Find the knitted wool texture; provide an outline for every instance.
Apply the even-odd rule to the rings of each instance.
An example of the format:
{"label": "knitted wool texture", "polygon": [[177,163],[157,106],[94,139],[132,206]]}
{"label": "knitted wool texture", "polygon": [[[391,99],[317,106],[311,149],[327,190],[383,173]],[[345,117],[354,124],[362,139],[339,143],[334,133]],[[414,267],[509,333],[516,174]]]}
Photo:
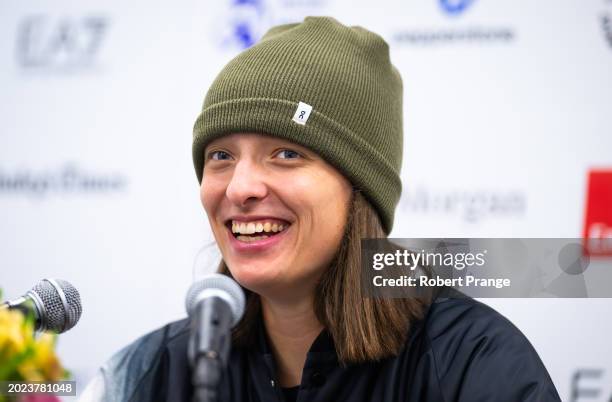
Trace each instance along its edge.
{"label": "knitted wool texture", "polygon": [[[206,145],[214,139],[233,133],[261,133],[289,140],[311,149],[340,171],[356,187],[360,189],[378,212],[387,235],[393,227],[394,212],[401,193],[400,173],[403,147],[402,96],[402,81],[399,73],[390,61],[388,44],[378,35],[358,26],[347,27],[331,17],[306,17],[303,22],[276,26],[270,29],[257,44],[239,54],[224,67],[207,92],[201,113],[195,122],[193,136],[193,159],[198,181],[202,181]],[[293,120],[300,101],[313,107],[304,125]]]}

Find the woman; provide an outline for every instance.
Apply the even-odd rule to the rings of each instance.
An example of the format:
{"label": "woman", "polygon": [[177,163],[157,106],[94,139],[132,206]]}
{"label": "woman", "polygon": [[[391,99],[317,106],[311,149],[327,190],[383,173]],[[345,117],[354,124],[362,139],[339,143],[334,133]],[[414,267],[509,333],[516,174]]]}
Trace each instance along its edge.
{"label": "woman", "polygon": [[[231,276],[247,291],[247,309],[243,319],[234,330],[231,356],[220,387],[221,401],[470,401],[559,401],[558,395],[538,355],[520,331],[493,309],[469,298],[398,299],[366,298],[361,287],[361,238],[385,238],[392,229],[394,212],[401,192],[400,170],[402,157],[402,85],[400,75],[390,62],[388,46],[382,38],[360,27],[347,27],[328,17],[308,17],[301,23],[273,27],[258,44],[237,56],[222,71],[209,90],[194,129],[193,158],[201,189],[201,200],[223,258],[219,271]],[[181,319],[147,335],[115,354],[86,392],[86,399],[97,391],[108,400],[190,400],[192,392],[186,346],[189,334],[188,321]]]}

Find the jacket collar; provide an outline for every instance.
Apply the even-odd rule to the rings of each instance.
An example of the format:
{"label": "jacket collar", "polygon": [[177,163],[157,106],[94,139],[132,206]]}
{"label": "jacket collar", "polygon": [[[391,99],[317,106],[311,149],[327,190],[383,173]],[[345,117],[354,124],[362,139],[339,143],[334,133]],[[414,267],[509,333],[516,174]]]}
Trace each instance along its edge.
{"label": "jacket collar", "polygon": [[[333,339],[327,328],[323,328],[319,334],[315,339],[306,356],[315,358],[319,357],[328,360],[333,357],[336,358],[336,351]],[[270,346],[270,341],[267,335],[262,315],[260,314],[257,321],[257,351],[263,355],[272,355],[272,350]]]}

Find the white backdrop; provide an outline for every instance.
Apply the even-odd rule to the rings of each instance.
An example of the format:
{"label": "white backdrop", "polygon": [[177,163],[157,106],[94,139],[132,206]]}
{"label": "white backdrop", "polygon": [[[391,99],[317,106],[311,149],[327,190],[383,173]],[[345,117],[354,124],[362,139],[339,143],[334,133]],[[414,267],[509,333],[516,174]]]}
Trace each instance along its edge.
{"label": "white backdrop", "polygon": [[[581,237],[585,218],[587,175],[592,168],[612,168],[612,0],[515,1],[499,0],[348,1],[344,0],[242,0],[162,2],[158,1],[61,1],[5,0],[0,5],[0,281],[6,298],[18,297],[44,276],[68,279],[80,290],[85,310],[78,326],[59,338],[59,352],[64,364],[74,372],[81,390],[96,368],[116,350],[146,332],[184,316],[183,298],[191,280],[196,252],[211,238],[191,160],[191,132],[206,90],[222,66],[239,51],[252,43],[271,25],[302,20],[305,15],[331,15],[347,25],[361,25],[382,35],[390,43],[392,60],[403,76],[405,149],[402,176],[404,188],[391,237]],[[486,301],[508,317],[527,335],[542,357],[564,401],[609,401],[612,397],[611,299],[486,300]]]}

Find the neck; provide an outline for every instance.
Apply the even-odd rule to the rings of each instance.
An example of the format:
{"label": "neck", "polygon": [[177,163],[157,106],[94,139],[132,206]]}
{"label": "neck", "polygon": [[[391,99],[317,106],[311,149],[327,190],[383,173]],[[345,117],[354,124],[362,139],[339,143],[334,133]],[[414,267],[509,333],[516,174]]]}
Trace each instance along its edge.
{"label": "neck", "polygon": [[264,323],[277,364],[277,376],[281,387],[292,387],[300,384],[307,353],[314,341],[324,327],[316,317],[313,308],[313,297],[297,301],[285,302],[277,302],[261,297],[261,301]]}

